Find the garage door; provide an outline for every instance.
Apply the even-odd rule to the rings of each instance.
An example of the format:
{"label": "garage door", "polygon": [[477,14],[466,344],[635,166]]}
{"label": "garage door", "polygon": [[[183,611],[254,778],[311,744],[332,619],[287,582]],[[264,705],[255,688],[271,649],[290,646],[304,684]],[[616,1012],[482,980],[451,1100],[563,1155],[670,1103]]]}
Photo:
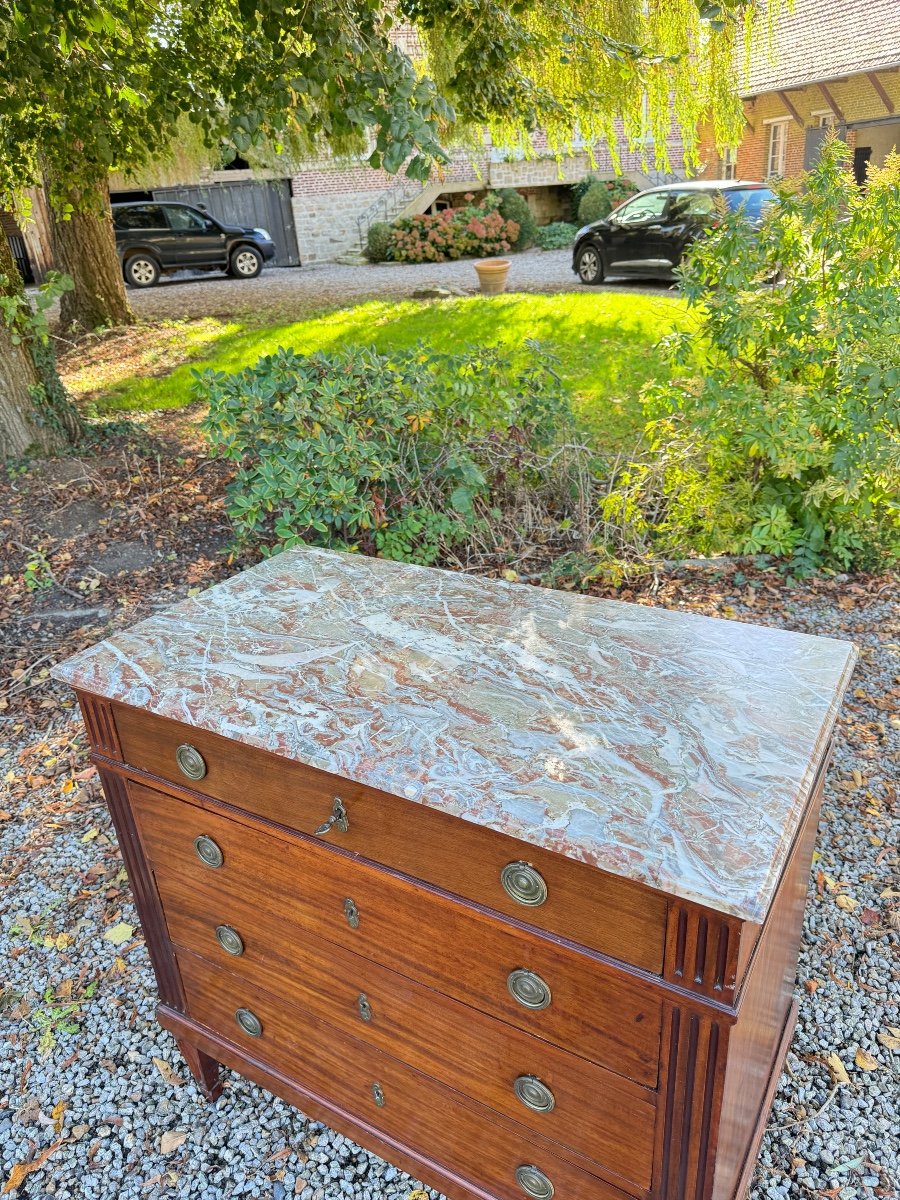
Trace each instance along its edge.
{"label": "garage door", "polygon": [[293,216],[290,179],[265,181],[245,180],[232,183],[213,183],[206,185],[169,187],[152,190],[153,199],[176,201],[205,206],[211,215],[226,223],[265,228],[271,235],[276,247],[275,266],[300,266]]}

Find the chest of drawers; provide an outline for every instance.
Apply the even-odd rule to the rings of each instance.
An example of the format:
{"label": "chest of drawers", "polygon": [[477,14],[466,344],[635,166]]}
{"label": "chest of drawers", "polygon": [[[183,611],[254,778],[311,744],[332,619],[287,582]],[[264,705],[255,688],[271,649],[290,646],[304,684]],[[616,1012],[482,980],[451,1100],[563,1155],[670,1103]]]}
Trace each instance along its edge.
{"label": "chest of drawers", "polygon": [[457,1200],[735,1200],[745,1191],[794,1021],[794,975],[821,788],[836,711],[853,665],[853,648],[840,642],[306,549],[283,554],[70,660],[54,672],[75,687],[126,865],[159,986],[158,1018],[175,1036],[196,1081],[211,1100],[219,1093],[221,1066],[238,1071]]}

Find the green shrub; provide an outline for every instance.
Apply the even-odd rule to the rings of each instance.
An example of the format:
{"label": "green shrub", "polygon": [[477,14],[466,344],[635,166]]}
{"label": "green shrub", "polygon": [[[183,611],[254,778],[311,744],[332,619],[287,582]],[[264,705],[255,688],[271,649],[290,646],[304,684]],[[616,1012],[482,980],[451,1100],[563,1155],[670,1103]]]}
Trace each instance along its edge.
{"label": "green shrub", "polygon": [[499,212],[505,219],[516,223],[519,228],[518,236],[512,245],[512,250],[521,251],[526,249],[535,243],[537,230],[537,225],[528,203],[522,195],[514,189],[510,188],[501,190],[498,194],[500,199]]}
{"label": "green shrub", "polygon": [[455,356],[433,353],[423,346],[389,356],[358,348],[339,353],[302,356],[284,348],[237,374],[195,373],[195,395],[210,405],[203,427],[215,450],[238,465],[226,492],[226,508],[241,543],[260,546],[263,553],[305,542],[427,564],[486,524],[495,499],[513,484],[527,489],[541,483],[537,471],[529,467],[529,455],[547,451],[568,417],[567,398],[549,363],[531,343],[528,367],[515,367],[507,356],[490,348]]}
{"label": "green shrub", "polygon": [[555,222],[538,228],[536,232],[536,243],[543,250],[561,249],[573,245],[578,228],[573,224],[565,222]]}
{"label": "green shrub", "polygon": [[578,221],[581,226],[590,224],[607,216],[613,207],[610,192],[605,182],[599,181],[593,181],[589,186],[580,200],[578,208]]}
{"label": "green shrub", "polygon": [[593,183],[598,182],[597,178],[594,174],[589,174],[570,186],[571,214],[574,221],[578,221],[578,212],[581,200],[588,189]]}
{"label": "green shrub", "polygon": [[[471,203],[457,209],[446,209],[436,214],[420,214],[396,221],[392,227],[392,258],[402,262],[438,262],[469,256],[487,256],[505,253],[511,250],[519,235],[518,222],[505,219],[500,211],[501,200],[497,193],[490,193],[478,205]],[[465,197],[471,202],[471,193]]]}
{"label": "green shrub", "polygon": [[900,550],[900,292],[896,281],[900,256],[900,156],[892,155],[883,169],[871,169],[863,192],[847,168],[846,147],[834,140],[825,143],[818,164],[800,183],[778,187],[779,201],[769,207],[756,233],[740,213],[722,212],[719,230],[696,246],[681,272],[682,289],[695,318],[695,332],[680,331],[667,339],[668,354],[681,376],[645,391],[651,454],[628,469],[605,509],[632,543],[672,552],[770,554],[790,561],[790,569],[801,575],[820,567],[873,569],[897,560]]}
{"label": "green shrub", "polygon": [[367,235],[366,256],[371,263],[378,263],[390,260],[392,253],[393,231],[391,225],[385,222],[376,222],[369,227]]}

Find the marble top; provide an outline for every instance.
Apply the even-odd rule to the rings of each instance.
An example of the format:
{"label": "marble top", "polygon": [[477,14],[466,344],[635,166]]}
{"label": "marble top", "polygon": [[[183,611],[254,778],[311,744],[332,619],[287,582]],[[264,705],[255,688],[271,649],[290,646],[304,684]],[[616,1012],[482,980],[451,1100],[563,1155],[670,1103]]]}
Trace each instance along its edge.
{"label": "marble top", "polygon": [[761,921],[768,910],[856,657],[850,643],[692,614],[604,600],[346,554],[304,548],[282,553],[71,658],[51,671],[54,677],[81,689],[186,723],[424,804],[743,919]]}

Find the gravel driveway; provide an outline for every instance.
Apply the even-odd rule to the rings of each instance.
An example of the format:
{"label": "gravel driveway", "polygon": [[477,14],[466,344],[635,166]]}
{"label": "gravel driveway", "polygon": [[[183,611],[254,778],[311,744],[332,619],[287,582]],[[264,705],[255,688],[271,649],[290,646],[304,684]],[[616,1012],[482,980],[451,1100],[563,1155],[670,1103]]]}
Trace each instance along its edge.
{"label": "gravel driveway", "polygon": [[[244,313],[271,313],[287,320],[326,308],[343,306],[371,299],[401,299],[422,288],[448,287],[475,294],[478,282],[471,260],[434,264],[319,264],[297,268],[267,268],[256,280],[238,281],[217,273],[200,274],[184,272],[166,278],[152,289],[128,289],[129,300],[138,316],[145,321],[203,316],[228,317]],[[671,284],[613,278],[599,289],[589,289],[579,283],[571,269],[571,251],[565,250],[543,252],[534,250],[511,256],[508,291],[545,292],[609,290],[657,293],[668,291]]]}
{"label": "gravel driveway", "polygon": [[[233,1074],[215,1108],[200,1099],[171,1038],[154,1023],[154,983],[113,834],[70,707],[64,690],[48,684],[42,703],[53,715],[40,741],[9,711],[0,723],[0,778],[5,778],[0,817],[3,983],[0,992],[0,1188],[17,1164],[40,1164],[25,1176],[15,1196],[61,1200],[155,1200],[166,1197],[338,1200],[408,1200],[417,1185],[398,1171]],[[828,777],[800,966],[800,1021],[776,1099],[751,1195],[753,1200],[869,1200],[896,1195],[898,1180],[897,1068],[900,1061],[900,979],[895,837],[900,728],[897,710],[900,625],[890,592],[870,596],[850,581],[847,591],[782,590],[767,608],[747,589],[711,583],[698,610],[856,640],[861,658],[840,722],[836,755]],[[676,585],[667,602],[682,604]]]}

